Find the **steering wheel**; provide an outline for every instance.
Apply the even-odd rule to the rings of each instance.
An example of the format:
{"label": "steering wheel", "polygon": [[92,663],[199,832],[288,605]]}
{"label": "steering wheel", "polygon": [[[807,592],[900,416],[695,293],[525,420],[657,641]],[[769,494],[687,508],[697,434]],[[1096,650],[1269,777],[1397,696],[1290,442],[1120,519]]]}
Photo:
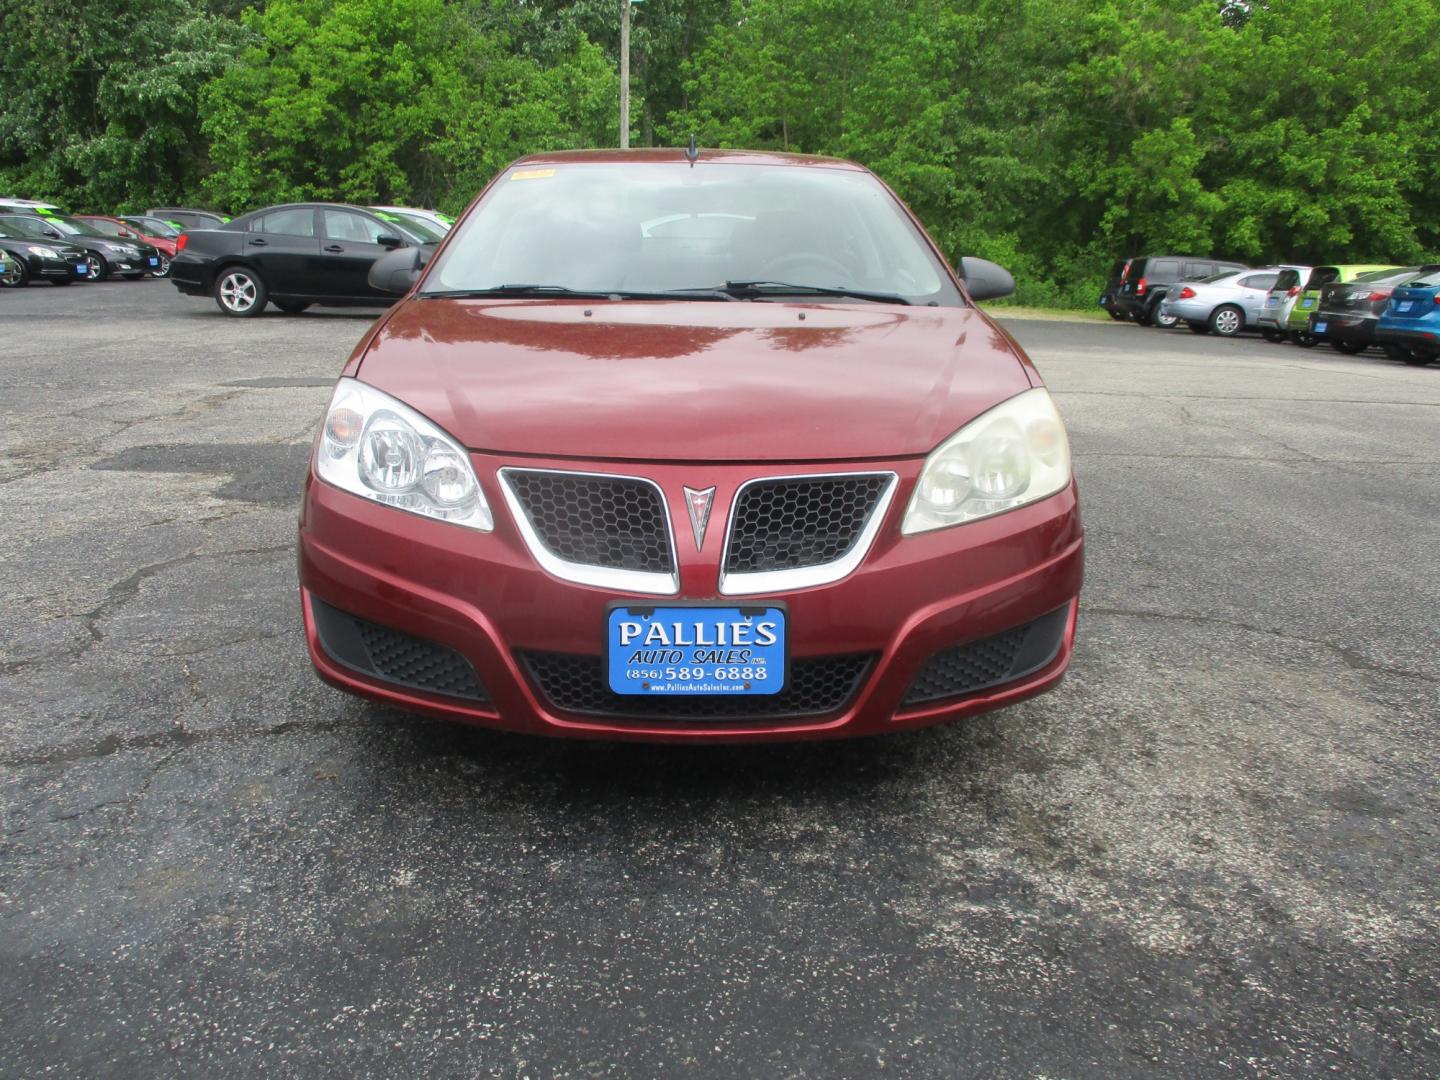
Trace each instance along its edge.
{"label": "steering wheel", "polygon": [[[818,253],[792,253],[773,260],[765,265],[758,276],[762,279],[808,285],[842,286],[851,282],[852,276],[849,270],[837,260]],[[819,273],[804,273],[806,269],[819,271]],[[824,278],[826,274],[834,275],[829,281]]]}

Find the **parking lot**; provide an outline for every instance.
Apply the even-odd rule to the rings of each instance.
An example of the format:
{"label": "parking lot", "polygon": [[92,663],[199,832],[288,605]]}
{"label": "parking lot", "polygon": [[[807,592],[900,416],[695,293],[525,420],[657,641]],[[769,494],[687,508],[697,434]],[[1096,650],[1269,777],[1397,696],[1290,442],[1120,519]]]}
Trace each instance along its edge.
{"label": "parking lot", "polygon": [[1088,572],[1072,673],[1054,694],[964,724],[881,740],[792,746],[686,748],[551,742],[474,731],[407,717],[333,692],[311,674],[298,621],[294,524],[309,446],[339,366],[377,312],[323,311],[232,321],[162,281],[0,293],[0,499],[0,791],[0,1074],[34,1076],[949,1076],[1434,1075],[1440,1072],[1440,884],[1436,877],[1440,711],[1440,368],[1117,324],[1026,320],[1007,324],[1044,373],[1069,423],[1088,529]]}

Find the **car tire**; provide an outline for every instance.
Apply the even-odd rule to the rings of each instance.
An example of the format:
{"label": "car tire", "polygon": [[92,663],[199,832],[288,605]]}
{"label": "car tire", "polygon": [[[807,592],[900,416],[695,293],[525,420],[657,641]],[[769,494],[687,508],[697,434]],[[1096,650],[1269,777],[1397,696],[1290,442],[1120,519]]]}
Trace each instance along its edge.
{"label": "car tire", "polygon": [[1287,339],[1287,335],[1282,331],[1266,328],[1259,331],[1265,341],[1276,344],[1283,344]]}
{"label": "car tire", "polygon": [[1126,316],[1124,313],[1113,310],[1107,309],[1110,318],[1115,321],[1126,321]]}
{"label": "car tire", "polygon": [[238,264],[232,264],[222,268],[217,274],[211,292],[223,314],[233,317],[254,317],[262,312],[267,303],[268,291],[258,274],[249,268]]}
{"label": "car tire", "polygon": [[1314,348],[1318,343],[1318,339],[1314,334],[1307,331],[1290,331],[1289,338],[1292,343],[1302,348]]}
{"label": "car tire", "polygon": [[306,310],[311,306],[311,302],[287,301],[283,301],[277,300],[272,302],[280,311],[286,314],[300,314]]}
{"label": "car tire", "polygon": [[1233,337],[1245,328],[1245,316],[1243,310],[1236,306],[1227,304],[1216,308],[1209,317],[1208,324],[1212,332],[1223,337]]}
{"label": "car tire", "polygon": [[151,277],[158,279],[163,279],[168,277],[171,269],[171,262],[169,258],[163,254],[158,255],[158,264],[156,268],[151,271]]}
{"label": "car tire", "polygon": [[1181,321],[1179,317],[1174,315],[1167,315],[1162,313],[1159,305],[1157,303],[1152,310],[1151,317],[1154,325],[1163,329],[1169,329],[1175,327]]}
{"label": "car tire", "polygon": [[17,257],[13,257],[6,260],[6,272],[0,276],[0,287],[7,288],[17,288],[25,286],[29,282],[30,274],[25,262]]}
{"label": "car tire", "polygon": [[1409,355],[1404,358],[1403,362],[1410,366],[1421,367],[1426,366],[1433,362],[1437,359],[1437,354],[1432,352],[1423,352],[1412,350],[1408,350]]}
{"label": "car tire", "polygon": [[1149,308],[1142,308],[1133,315],[1135,320],[1140,326],[1149,327],[1154,325],[1153,318],[1153,309]]}
{"label": "car tire", "polygon": [[1209,323],[1191,320],[1187,320],[1186,325],[1191,332],[1202,335],[1210,334]]}
{"label": "car tire", "polygon": [[93,282],[99,282],[105,280],[109,275],[110,271],[108,262],[101,256],[92,252],[86,255],[86,261],[90,269],[86,279]]}
{"label": "car tire", "polygon": [[1400,345],[1386,343],[1383,347],[1383,351],[1389,359],[1400,362],[1411,363],[1411,358],[1414,354],[1412,350]]}
{"label": "car tire", "polygon": [[1330,342],[1336,350],[1347,355],[1357,355],[1364,352],[1367,347],[1364,343],[1353,342],[1338,339]]}

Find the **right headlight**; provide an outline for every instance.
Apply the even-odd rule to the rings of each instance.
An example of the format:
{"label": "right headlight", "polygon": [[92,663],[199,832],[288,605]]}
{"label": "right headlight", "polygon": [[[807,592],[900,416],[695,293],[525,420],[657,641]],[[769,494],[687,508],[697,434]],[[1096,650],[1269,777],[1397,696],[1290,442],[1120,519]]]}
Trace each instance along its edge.
{"label": "right headlight", "polygon": [[38,257],[47,258],[56,258],[60,257],[58,252],[52,248],[39,245],[27,245],[28,252]]}
{"label": "right headlight", "polygon": [[902,524],[902,534],[910,535],[973,521],[1043,499],[1064,489],[1072,479],[1067,433],[1047,390],[1037,387],[1009,399],[964,426],[929,455],[922,470]]}
{"label": "right headlight", "polygon": [[465,450],[437,426],[401,402],[356,379],[341,378],[335,388],[316,450],[315,467],[320,478],[347,492],[409,512],[482,531],[493,529],[493,517]]}

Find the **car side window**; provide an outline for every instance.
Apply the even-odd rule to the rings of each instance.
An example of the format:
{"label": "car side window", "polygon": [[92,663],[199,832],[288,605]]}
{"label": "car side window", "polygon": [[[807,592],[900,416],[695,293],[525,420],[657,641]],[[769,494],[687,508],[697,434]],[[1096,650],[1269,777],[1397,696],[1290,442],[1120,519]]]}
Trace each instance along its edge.
{"label": "car side window", "polygon": [[1155,260],[1150,268],[1149,273],[1158,278],[1164,276],[1174,276],[1179,274],[1180,270],[1180,264],[1178,260]]}
{"label": "car side window", "polygon": [[1184,267],[1184,278],[1200,280],[1212,276],[1215,272],[1213,264],[1202,262],[1187,262]]}
{"label": "car side window", "polygon": [[385,234],[385,229],[381,224],[353,212],[326,210],[323,214],[325,235],[328,239],[358,243],[378,243],[378,237]]}
{"label": "car side window", "polygon": [[314,237],[314,211],[308,208],[279,211],[265,215],[251,224],[251,231],[275,235],[306,237]]}
{"label": "car side window", "polygon": [[97,220],[93,219],[87,222],[99,231],[112,236],[120,236],[125,231],[122,226],[117,223],[101,219]]}
{"label": "car side window", "polygon": [[1240,284],[1244,287],[1257,290],[1267,291],[1274,287],[1278,279],[1279,274],[1256,274],[1240,279]]}

